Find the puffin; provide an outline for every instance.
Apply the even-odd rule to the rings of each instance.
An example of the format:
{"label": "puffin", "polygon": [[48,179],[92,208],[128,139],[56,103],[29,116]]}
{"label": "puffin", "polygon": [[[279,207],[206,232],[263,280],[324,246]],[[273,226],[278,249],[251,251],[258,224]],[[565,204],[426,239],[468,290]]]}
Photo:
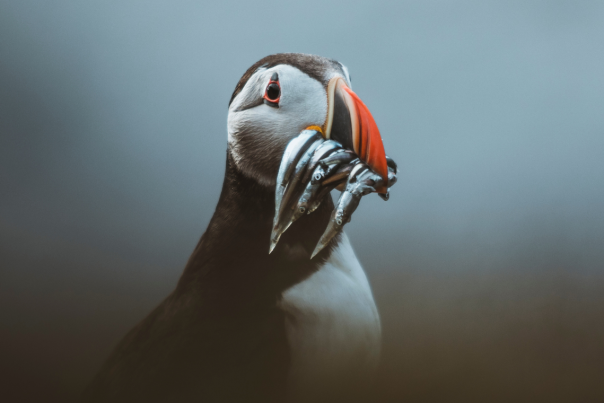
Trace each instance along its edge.
{"label": "puffin", "polygon": [[81,402],[339,402],[369,401],[373,377],[379,361],[381,333],[380,319],[368,280],[345,232],[337,233],[318,253],[312,254],[332,216],[334,205],[329,192],[314,211],[299,218],[282,234],[277,244],[271,244],[275,206],[276,178],[286,146],[304,130],[314,130],[352,150],[360,140],[354,138],[355,121],[367,123],[364,163],[377,172],[384,170],[383,147],[371,115],[362,102],[350,104],[351,84],[348,68],[334,60],[309,54],[281,53],[265,57],[254,64],[243,74],[231,96],[228,109],[226,166],[222,190],[213,216],[191,255],[173,292],[121,340],[84,391]]}

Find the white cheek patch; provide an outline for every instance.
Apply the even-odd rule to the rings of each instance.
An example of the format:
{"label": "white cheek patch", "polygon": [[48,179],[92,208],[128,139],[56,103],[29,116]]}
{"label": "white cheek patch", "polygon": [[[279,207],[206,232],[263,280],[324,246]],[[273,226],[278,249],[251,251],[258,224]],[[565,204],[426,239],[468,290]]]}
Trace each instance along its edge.
{"label": "white cheek patch", "polygon": [[280,105],[280,110],[282,119],[291,120],[291,124],[296,126],[297,129],[303,129],[311,125],[323,126],[327,115],[327,101],[326,90],[322,84],[296,68],[286,65],[281,66],[277,66],[282,90]]}
{"label": "white cheek patch", "polygon": [[[242,120],[257,127],[268,126],[278,127],[282,131],[282,135],[291,135],[293,131],[300,131],[311,125],[323,126],[327,115],[327,98],[325,89],[321,83],[294,67],[287,65],[281,65],[268,69],[260,69],[253,75],[240,93],[235,99],[229,108],[229,123]],[[281,96],[278,108],[262,104],[242,111],[237,111],[240,107],[261,98],[264,94],[265,88],[274,72],[278,72],[281,89]],[[230,136],[237,133],[229,131]]]}
{"label": "white cheek patch", "polygon": [[[282,153],[287,143],[307,127],[314,125],[321,127],[325,122],[327,115],[327,98],[326,91],[322,84],[296,68],[288,65],[280,65],[267,69],[260,69],[255,73],[234,100],[229,108],[228,123],[228,139],[232,154],[238,166],[246,173],[267,185],[273,184],[275,179],[269,174],[268,161],[280,161],[280,156],[274,153]],[[274,72],[278,73],[281,90],[281,96],[278,108],[262,104],[243,110],[237,110],[242,106],[261,99]]]}
{"label": "white cheek patch", "polygon": [[261,67],[250,77],[242,90],[233,101],[229,107],[229,114],[234,111],[238,111],[242,106],[250,103],[262,96],[266,85],[264,78],[265,78],[267,69],[263,67]]}

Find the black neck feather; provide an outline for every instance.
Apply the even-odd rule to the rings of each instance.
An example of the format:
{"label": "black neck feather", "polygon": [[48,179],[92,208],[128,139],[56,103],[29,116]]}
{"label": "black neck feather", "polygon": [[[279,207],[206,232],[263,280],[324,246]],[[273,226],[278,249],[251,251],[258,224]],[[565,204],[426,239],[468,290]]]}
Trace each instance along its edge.
{"label": "black neck feather", "polygon": [[333,247],[338,241],[338,237],[311,261],[310,255],[326,227],[334,206],[329,194],[316,211],[299,219],[284,234],[272,254],[268,254],[273,217],[275,192],[243,174],[237,167],[229,151],[227,151],[226,171],[221,195],[213,217],[190,258],[175,293],[203,290],[205,297],[218,302],[233,301],[233,292],[237,293],[237,300],[244,298],[251,302],[269,302],[279,297],[282,291],[312,274],[329,256]]}

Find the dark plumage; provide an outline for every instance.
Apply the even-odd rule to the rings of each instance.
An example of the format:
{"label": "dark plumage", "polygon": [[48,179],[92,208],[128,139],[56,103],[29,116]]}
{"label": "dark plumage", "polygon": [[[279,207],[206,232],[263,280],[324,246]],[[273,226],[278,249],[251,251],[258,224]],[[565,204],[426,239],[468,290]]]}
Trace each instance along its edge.
{"label": "dark plumage", "polygon": [[[257,184],[238,171],[227,152],[227,167],[221,196],[214,216],[190,258],[175,290],[146,318],[125,336],[84,393],[85,402],[143,402],[234,401],[283,402],[287,368],[290,359],[285,337],[284,314],[278,307],[280,295],[286,289],[317,270],[332,251],[328,248],[311,261],[309,256],[323,231],[333,207],[331,200],[322,204],[316,212],[295,223],[284,236],[274,252],[267,255],[274,208],[274,192]],[[292,250],[291,246],[300,244],[305,248]]]}

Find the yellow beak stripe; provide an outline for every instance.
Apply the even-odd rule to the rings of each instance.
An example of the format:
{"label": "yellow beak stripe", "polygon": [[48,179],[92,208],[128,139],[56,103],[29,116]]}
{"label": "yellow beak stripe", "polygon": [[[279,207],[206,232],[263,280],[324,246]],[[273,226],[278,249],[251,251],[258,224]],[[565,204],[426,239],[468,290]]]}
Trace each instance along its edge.
{"label": "yellow beak stripe", "polygon": [[313,130],[321,133],[321,134],[325,139],[325,135],[322,128],[318,126],[314,125],[308,127],[304,130]]}

